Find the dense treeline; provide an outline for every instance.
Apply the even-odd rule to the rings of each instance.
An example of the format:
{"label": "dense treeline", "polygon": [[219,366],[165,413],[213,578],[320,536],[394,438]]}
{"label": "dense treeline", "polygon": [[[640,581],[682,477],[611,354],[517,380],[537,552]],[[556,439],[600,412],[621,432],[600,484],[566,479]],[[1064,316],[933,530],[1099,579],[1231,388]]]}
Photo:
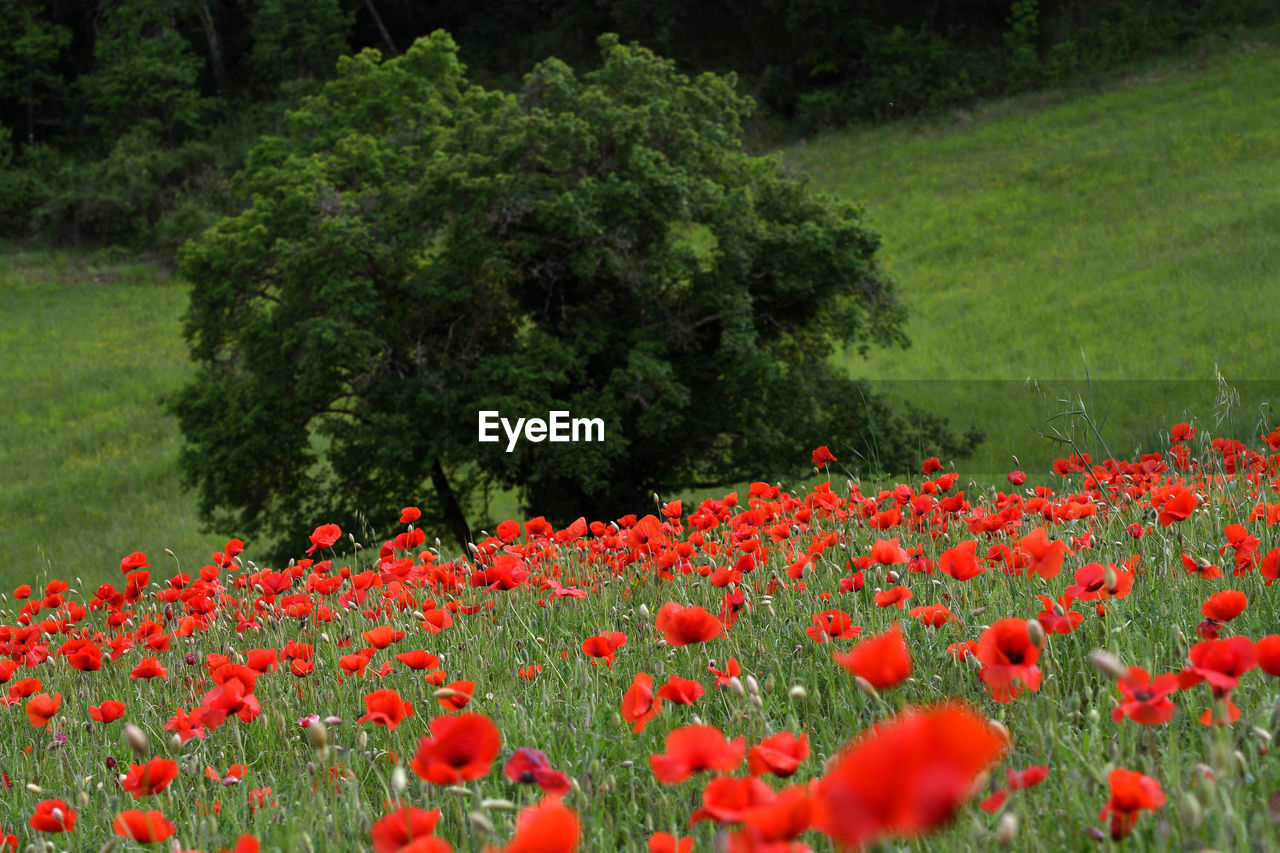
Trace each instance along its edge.
{"label": "dense treeline", "polygon": [[598,64],[596,40],[601,32],[615,32],[674,59],[687,71],[737,71],[740,86],[762,106],[761,114],[800,130],[932,111],[974,98],[1069,81],[1133,57],[1177,47],[1203,34],[1276,16],[1273,0],[737,0],[564,0],[450,0],[428,3],[411,0],[0,0],[0,237],[32,236],[175,247],[234,205],[226,182],[260,133],[277,130],[284,111],[332,76],[337,56],[372,46],[386,55],[402,52],[419,36],[441,28],[452,32],[476,83],[513,88],[535,63],[553,54],[576,67]]}

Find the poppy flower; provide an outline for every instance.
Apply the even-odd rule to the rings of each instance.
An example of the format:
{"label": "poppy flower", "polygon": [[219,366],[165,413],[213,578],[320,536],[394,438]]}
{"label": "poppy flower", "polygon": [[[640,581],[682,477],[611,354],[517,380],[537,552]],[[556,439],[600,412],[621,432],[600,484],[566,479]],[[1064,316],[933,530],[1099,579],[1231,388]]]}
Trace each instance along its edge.
{"label": "poppy flower", "polygon": [[1098,601],[1113,597],[1121,598],[1127,596],[1131,590],[1133,582],[1133,574],[1112,564],[1104,566],[1096,561],[1083,566],[1074,573],[1075,583],[1067,586],[1065,591],[1081,601]]}
{"label": "poppy flower", "polygon": [[905,550],[899,546],[898,537],[889,540],[879,539],[873,544],[870,553],[871,562],[887,566],[909,562],[909,556]]}
{"label": "poppy flower", "polygon": [[1006,774],[1009,790],[1027,789],[1038,786],[1046,779],[1050,768],[1046,765],[1034,765],[1021,770],[1007,769]]}
{"label": "poppy flower", "polygon": [[943,552],[940,556],[938,562],[938,567],[940,571],[960,581],[966,581],[986,571],[979,563],[976,554],[977,540],[967,540]]}
{"label": "poppy flower", "polygon": [[574,853],[578,848],[581,837],[581,823],[576,813],[562,804],[559,796],[548,795],[536,805],[522,810],[517,819],[516,832],[510,842],[501,849],[500,853]]}
{"label": "poppy flower", "polygon": [[652,689],[653,677],[642,672],[636,674],[631,685],[624,695],[621,708],[621,714],[624,720],[633,724],[633,732],[642,733],[648,722],[659,713],[661,706],[661,699],[655,696]]}
{"label": "poppy flower", "polygon": [[1031,559],[1024,572],[1029,576],[1038,576],[1048,579],[1053,579],[1060,573],[1067,547],[1061,540],[1050,540],[1044,527],[1038,527],[1017,541],[1017,546]]}
{"label": "poppy flower", "polygon": [[736,658],[730,657],[726,664],[726,669],[723,673],[712,666],[707,667],[708,671],[717,676],[715,687],[718,688],[729,686],[732,678],[741,675],[741,667]]}
{"label": "poppy flower", "polygon": [[159,678],[167,681],[168,671],[155,657],[145,657],[134,667],[129,676],[130,679],[144,679]]}
{"label": "poppy flower", "polygon": [[925,605],[915,607],[908,611],[909,616],[916,619],[922,626],[932,628],[940,628],[951,622],[960,623],[959,618],[946,606],[939,604]]}
{"label": "poppy flower", "polygon": [[1236,590],[1225,590],[1213,594],[1202,604],[1201,611],[1206,618],[1219,623],[1225,623],[1237,617],[1247,607],[1247,598],[1244,593]]}
{"label": "poppy flower", "polygon": [[460,710],[470,703],[474,690],[474,683],[470,681],[454,681],[438,689],[435,693],[435,697],[439,705],[448,710]]}
{"label": "poppy flower", "polygon": [[668,832],[656,832],[648,838],[647,847],[648,853],[692,853],[696,839],[687,836],[679,838]]}
{"label": "poppy flower", "polygon": [[544,752],[531,748],[523,747],[516,750],[504,766],[503,772],[511,781],[521,784],[537,784],[545,793],[566,795],[571,789],[571,784],[567,775],[552,768]]}
{"label": "poppy flower", "polygon": [[656,779],[664,784],[677,784],[686,780],[699,771],[706,770],[730,772],[740,764],[745,750],[745,738],[741,737],[729,742],[717,727],[706,725],[690,725],[673,730],[665,740],[666,753],[649,756],[650,765]]}
{"label": "poppy flower", "polygon": [[399,519],[400,523],[405,524],[411,523],[418,520],[421,516],[421,510],[415,506],[410,506],[402,509],[401,514]]}
{"label": "poppy flower", "polygon": [[433,835],[441,816],[440,809],[427,810],[407,805],[403,805],[376,821],[371,828],[371,839],[374,853],[396,853],[416,839]]}
{"label": "poppy flower", "polygon": [[501,732],[485,715],[474,713],[437,717],[430,722],[431,735],[422,738],[410,767],[422,778],[436,785],[450,785],[482,777],[487,774],[501,747]]}
{"label": "poppy flower", "polygon": [[887,632],[867,638],[857,643],[846,653],[835,653],[834,661],[854,675],[862,677],[877,689],[886,689],[896,686],[909,677],[912,671],[912,663],[909,651],[902,637],[900,623],[894,622]]}
{"label": "poppy flower", "polygon": [[831,452],[827,446],[823,445],[812,451],[812,466],[819,468],[823,467],[830,462],[834,462],[839,460]]}
{"label": "poppy flower", "polygon": [[1135,666],[1128,668],[1123,677],[1117,679],[1117,686],[1125,698],[1112,712],[1113,720],[1119,722],[1126,717],[1144,725],[1155,725],[1169,722],[1176,710],[1176,705],[1167,697],[1178,689],[1178,676],[1171,673],[1161,675],[1153,680],[1148,672],[1142,667]]}
{"label": "poppy flower", "polygon": [[584,654],[590,657],[604,659],[608,667],[612,667],[616,654],[616,650],[627,643],[627,635],[622,632],[607,632],[607,633],[590,637],[584,641],[581,647]]}
{"label": "poppy flower", "polygon": [[165,789],[178,776],[178,766],[176,762],[168,758],[157,757],[141,765],[130,765],[129,772],[121,784],[122,789],[132,794],[135,799],[151,796]]}
{"label": "poppy flower", "polygon": [[667,602],[660,609],[655,618],[655,624],[658,630],[663,633],[663,639],[671,646],[676,647],[705,642],[720,636],[724,629],[720,620],[700,606],[684,607],[676,602]]}
{"label": "poppy flower", "polygon": [[176,833],[177,827],[159,811],[155,810],[144,811],[133,809],[119,812],[112,823],[114,834],[143,843],[154,843],[166,840]]}
{"label": "poppy flower", "polygon": [[980,635],[976,654],[983,665],[978,674],[987,686],[990,694],[995,701],[1004,704],[1019,696],[1024,688],[1037,692],[1041,682],[1041,672],[1035,664],[1041,652],[1040,646],[1032,640],[1026,620],[1012,617],[997,621]]}
{"label": "poppy flower", "polygon": [[397,691],[388,689],[376,691],[365,696],[364,700],[367,712],[356,721],[360,723],[370,721],[393,730],[407,717],[414,714],[413,704],[405,702]]}
{"label": "poppy flower", "polygon": [[334,545],[342,535],[340,527],[334,523],[318,526],[310,536],[311,547],[305,552],[309,555],[319,549],[328,548]]}
{"label": "poppy flower", "polygon": [[878,607],[885,608],[894,605],[900,609],[905,609],[906,601],[914,596],[908,587],[901,585],[896,585],[886,590],[876,592],[873,596],[873,600]]}
{"label": "poppy flower", "polygon": [[68,805],[66,801],[54,799],[48,799],[38,803],[34,812],[28,821],[29,825],[38,832],[49,833],[56,833],[74,830],[77,814],[75,810]]}
{"label": "poppy flower", "polygon": [[675,704],[684,705],[691,705],[704,694],[705,688],[700,682],[671,675],[665,684],[660,687],[656,695]]}
{"label": "poppy flower", "polygon": [[1140,812],[1144,810],[1154,811],[1166,803],[1166,797],[1158,780],[1124,768],[1115,768],[1109,776],[1110,797],[1100,813],[1099,820],[1105,821],[1110,812],[1110,835],[1113,840],[1119,840],[1127,836],[1135,826]]}
{"label": "poppy flower", "polygon": [[1269,635],[1258,640],[1254,647],[1258,666],[1269,675],[1280,678],[1280,635]]}
{"label": "poppy flower", "polygon": [[402,640],[405,636],[405,631],[397,631],[387,625],[380,625],[368,631],[362,632],[361,636],[375,649],[383,649],[395,642]]}
{"label": "poppy flower", "polygon": [[748,769],[753,777],[769,773],[784,779],[793,775],[809,753],[809,746],[807,732],[802,732],[798,738],[789,732],[784,731],[763,740],[748,751]]}
{"label": "poppy flower", "polygon": [[847,639],[859,636],[863,628],[853,624],[852,618],[842,610],[830,609],[812,616],[812,624],[806,627],[806,633],[814,640],[820,644],[826,643],[828,638],[841,639]]}
{"label": "poppy flower", "polygon": [[908,709],[886,723],[872,727],[845,747],[815,787],[812,802],[813,826],[845,845],[859,848],[882,838],[912,838],[947,824],[974,788],[976,779],[1001,759],[1009,747],[1008,738],[977,711],[957,702],[930,707]]}
{"label": "poppy flower", "polygon": [[125,575],[140,568],[148,568],[150,565],[144,552],[134,552],[121,559],[120,564],[121,573]]}
{"label": "poppy flower", "polygon": [[416,650],[408,652],[396,654],[395,659],[411,669],[415,670],[434,669],[440,665],[440,660],[438,656],[422,650]]}
{"label": "poppy flower", "polygon": [[1195,495],[1191,490],[1184,487],[1174,487],[1163,499],[1159,505],[1159,522],[1162,526],[1167,527],[1175,522],[1184,520],[1189,517],[1196,507],[1198,502]]}
{"label": "poppy flower", "polygon": [[56,714],[61,704],[62,698],[60,693],[54,693],[52,697],[47,693],[40,693],[29,700],[26,705],[26,713],[31,725],[37,728],[42,728],[46,726],[51,718]]}
{"label": "poppy flower", "polygon": [[775,792],[766,784],[755,776],[741,777],[728,777],[722,776],[710,780],[704,788],[702,794],[703,805],[690,816],[690,825],[705,819],[711,819],[723,824],[741,821],[747,812],[757,807],[772,803],[776,798]]}
{"label": "poppy flower", "polygon": [[124,703],[114,700],[105,700],[100,706],[90,706],[89,711],[90,719],[106,724],[121,718],[124,714],[126,709]]}

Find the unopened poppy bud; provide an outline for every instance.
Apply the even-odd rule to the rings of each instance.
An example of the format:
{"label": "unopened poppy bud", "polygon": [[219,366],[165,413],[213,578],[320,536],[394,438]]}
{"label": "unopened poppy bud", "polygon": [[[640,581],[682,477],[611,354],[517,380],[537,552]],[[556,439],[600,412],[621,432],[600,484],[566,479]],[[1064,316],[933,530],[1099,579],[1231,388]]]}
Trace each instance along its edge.
{"label": "unopened poppy bud", "polygon": [[1005,812],[998,825],[996,835],[998,843],[1002,846],[1007,847],[1012,845],[1016,838],[1019,826],[1018,819],[1015,813],[1011,812]]}
{"label": "unopened poppy bud", "polygon": [[1121,679],[1125,674],[1125,669],[1119,658],[1107,651],[1100,649],[1095,649],[1089,655],[1089,659],[1095,668],[1114,679]]}
{"label": "unopened poppy bud", "polygon": [[648,620],[650,617],[650,612],[646,605],[642,603],[637,609],[637,612],[642,619]]}
{"label": "unopened poppy bud", "polygon": [[754,693],[750,695],[749,700],[757,709],[763,710],[763,703],[762,699],[758,693]]}
{"label": "unopened poppy bud", "polygon": [[802,701],[806,699],[808,694],[806,688],[802,685],[797,684],[791,687],[788,693],[790,699],[798,701]]}
{"label": "unopened poppy bud", "polygon": [[1037,619],[1028,619],[1027,624],[1028,640],[1036,647],[1043,647],[1046,639],[1044,628]]}
{"label": "unopened poppy bud", "polygon": [[125,725],[123,733],[125,742],[133,751],[141,756],[146,755],[148,748],[147,740],[146,736],[140,728],[130,723]]}
{"label": "unopened poppy bud", "polygon": [[1193,828],[1197,828],[1203,820],[1203,809],[1197,797],[1190,790],[1183,793],[1180,804],[1180,811],[1183,821]]}
{"label": "unopened poppy bud", "polygon": [[462,786],[455,786],[446,786],[445,791],[455,795],[468,797],[473,796],[473,792],[467,788]]}
{"label": "unopened poppy bud", "polygon": [[1052,609],[1054,614],[1060,617],[1065,615],[1065,610],[1061,604],[1055,601]]}
{"label": "unopened poppy bud", "polygon": [[972,669],[976,671],[981,670],[985,664],[978,658],[976,654],[968,654],[964,659],[967,665]]}
{"label": "unopened poppy bud", "polygon": [[855,676],[855,683],[862,692],[873,699],[879,699],[879,695],[877,690],[868,680],[861,676]]}
{"label": "unopened poppy bud", "polygon": [[113,837],[102,844],[99,848],[97,853],[116,853],[120,850],[120,846],[122,842],[119,837]]}
{"label": "unopened poppy bud", "polygon": [[390,786],[393,792],[398,796],[402,795],[407,788],[408,782],[406,773],[402,765],[398,764],[392,770],[390,782]]}
{"label": "unopened poppy bud", "polygon": [[27,783],[26,788],[29,792],[37,795],[42,794],[44,791],[42,787],[34,783]]}
{"label": "unopened poppy bud", "polygon": [[1118,578],[1115,566],[1109,564],[1104,573],[1104,581],[1105,587],[1109,592],[1114,591],[1118,583]]}
{"label": "unopened poppy bud", "polygon": [[360,731],[357,740],[357,747],[362,750],[367,749],[368,735],[366,731]]}
{"label": "unopened poppy bud", "polygon": [[1239,750],[1235,750],[1233,754],[1236,762],[1242,774],[1249,775],[1249,765],[1246,756]]}
{"label": "unopened poppy bud", "polygon": [[736,676],[734,676],[729,679],[729,685],[732,690],[737,696],[741,697],[745,696],[745,690],[741,680]]}
{"label": "unopened poppy bud", "polygon": [[481,808],[494,811],[513,812],[518,808],[511,800],[499,798],[487,798],[482,800],[480,804]]}
{"label": "unopened poppy bud", "polygon": [[991,727],[1001,734],[1001,736],[1007,740],[1010,739],[1010,733],[1008,728],[1000,721],[993,718],[989,718],[988,723]]}
{"label": "unopened poppy bud", "polygon": [[661,501],[659,496],[657,492],[653,492],[652,495],[654,501],[657,505],[661,506]]}
{"label": "unopened poppy bud", "polygon": [[1100,714],[1097,708],[1091,707],[1086,716],[1091,723],[1098,723],[1100,719]]}
{"label": "unopened poppy bud", "polygon": [[760,688],[759,684],[752,674],[747,674],[745,678],[745,684],[749,692],[754,695],[758,695],[760,692]]}
{"label": "unopened poppy bud", "polygon": [[306,730],[308,734],[309,741],[313,749],[319,751],[324,749],[328,746],[327,726],[321,721],[317,721],[310,724]]}
{"label": "unopened poppy bud", "polygon": [[472,811],[468,813],[468,820],[473,830],[480,833],[489,834],[493,834],[495,830],[493,823],[487,816],[480,812],[476,811]]}
{"label": "unopened poppy bud", "polygon": [[899,578],[899,574],[894,570],[890,570],[887,574],[887,580],[891,583],[897,584]]}

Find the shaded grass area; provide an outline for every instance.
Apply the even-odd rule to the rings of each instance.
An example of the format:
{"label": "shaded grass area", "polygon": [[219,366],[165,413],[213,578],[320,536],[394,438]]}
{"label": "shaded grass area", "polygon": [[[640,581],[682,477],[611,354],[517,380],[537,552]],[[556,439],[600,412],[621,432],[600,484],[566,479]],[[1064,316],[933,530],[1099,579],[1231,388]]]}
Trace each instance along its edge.
{"label": "shaded grass area", "polygon": [[[1280,176],[1280,53],[1272,43],[1253,41],[1227,53],[1149,67],[1109,89],[1090,96],[1053,96],[995,104],[930,125],[901,125],[827,135],[785,151],[785,161],[831,192],[865,201],[868,220],[883,238],[882,260],[899,283],[909,314],[910,350],[843,356],[852,374],[889,383],[900,396],[910,396],[910,380],[938,380],[925,403],[986,431],[987,443],[968,468],[983,473],[1008,470],[1010,449],[1025,448],[1022,462],[1041,469],[1064,450],[1038,438],[1033,428],[1049,431],[1049,417],[1076,408],[1058,400],[1079,397],[1080,384],[1064,386],[1052,380],[1100,380],[1097,418],[1111,402],[1110,440],[1125,454],[1139,441],[1151,450],[1155,418],[1212,417],[1217,396],[1214,367],[1241,391],[1231,430],[1249,434],[1260,406],[1280,389],[1280,359],[1268,344],[1280,273],[1280,200],[1272,190]],[[1039,381],[1039,389],[1015,390],[1026,379]]]}
{"label": "shaded grass area", "polygon": [[55,567],[60,577],[118,578],[118,559],[135,550],[145,550],[156,566],[167,546],[187,561],[205,557],[226,540],[199,533],[195,499],[183,492],[176,469],[180,438],[176,423],[163,412],[163,399],[192,374],[179,324],[186,304],[188,286],[146,263],[95,262],[81,255],[6,251],[0,269],[0,293],[7,308],[0,316],[0,412],[0,578],[32,578],[40,568]]}

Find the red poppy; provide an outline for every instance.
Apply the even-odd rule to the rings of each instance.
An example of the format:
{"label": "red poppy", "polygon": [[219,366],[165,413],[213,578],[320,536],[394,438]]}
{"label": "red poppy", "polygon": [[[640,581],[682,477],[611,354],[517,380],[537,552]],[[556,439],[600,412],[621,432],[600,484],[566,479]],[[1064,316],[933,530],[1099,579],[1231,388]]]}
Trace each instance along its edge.
{"label": "red poppy", "polygon": [[90,718],[95,721],[104,723],[109,723],[120,718],[124,715],[126,709],[124,703],[114,700],[105,700],[100,706],[90,706],[89,711]]}
{"label": "red poppy", "polygon": [[1035,617],[1047,634],[1065,634],[1074,632],[1083,621],[1083,614],[1070,609],[1071,603],[1075,600],[1069,593],[1063,593],[1056,602],[1046,594],[1037,596],[1045,609]]}
{"label": "red poppy", "polygon": [[334,523],[318,526],[310,536],[311,547],[305,552],[310,555],[319,549],[328,548],[334,545],[342,535],[340,527]]}
{"label": "red poppy", "polygon": [[440,657],[422,650],[415,650],[410,652],[400,653],[395,655],[395,659],[414,670],[433,669],[440,665]]}
{"label": "red poppy", "polygon": [[1121,598],[1127,596],[1131,590],[1133,582],[1133,574],[1112,564],[1104,566],[1096,561],[1083,566],[1074,573],[1075,583],[1067,586],[1065,591],[1081,601],[1098,601],[1113,597]]}
{"label": "red poppy", "polygon": [[49,833],[56,833],[74,830],[77,814],[75,810],[68,805],[66,801],[54,799],[48,799],[38,803],[34,812],[28,821],[29,825],[38,832]]}
{"label": "red poppy", "polygon": [[370,721],[393,730],[407,717],[414,714],[413,704],[405,702],[396,690],[384,689],[366,695],[364,700],[366,707],[367,713],[359,718],[358,723]]}
{"label": "red poppy", "polygon": [[888,540],[878,539],[873,545],[870,552],[870,558],[872,562],[887,566],[896,564],[909,562],[910,557],[905,550],[900,547],[898,537]]}
{"label": "red poppy", "polygon": [[922,709],[909,709],[896,717],[863,733],[843,749],[825,776],[816,784],[813,799],[813,826],[846,845],[859,848],[884,837],[911,838],[946,824],[973,790],[976,779],[1002,758],[1008,747],[1008,737],[975,710],[956,702]]}
{"label": "red poppy", "polygon": [[820,468],[831,462],[838,461],[837,457],[833,455],[827,446],[823,445],[812,451],[812,462],[813,466]]}
{"label": "red poppy", "polygon": [[1033,765],[1022,770],[1006,769],[1006,777],[1010,790],[1028,789],[1037,786],[1042,783],[1049,773],[1049,767],[1045,765]]}
{"label": "red poppy", "polygon": [[168,671],[155,657],[147,657],[140,660],[130,673],[129,679],[141,679],[160,678],[167,681]]}
{"label": "red poppy", "polygon": [[699,771],[708,770],[727,772],[734,770],[741,762],[745,746],[745,738],[741,737],[729,742],[717,727],[706,725],[691,725],[676,729],[667,736],[665,743],[666,754],[650,755],[650,765],[656,779],[664,784],[677,784],[686,780]]}
{"label": "red poppy", "polygon": [[950,609],[940,604],[916,606],[908,611],[909,616],[916,619],[923,627],[940,628],[951,622],[960,623],[960,621]]}
{"label": "red poppy", "polygon": [[630,687],[624,695],[621,708],[621,714],[624,720],[633,724],[633,731],[640,734],[649,722],[659,713],[662,699],[655,697],[652,689],[653,681],[652,676],[642,672],[636,674]]}
{"label": "red poppy", "polygon": [[395,642],[402,640],[405,636],[405,631],[398,631],[387,625],[380,625],[361,634],[362,638],[376,649],[383,649]]}
{"label": "red poppy", "polygon": [[1206,618],[1219,623],[1229,622],[1241,613],[1247,605],[1247,598],[1244,593],[1236,590],[1225,590],[1213,594],[1202,604],[1201,611]]}
{"label": "red poppy", "polygon": [[1123,677],[1117,680],[1117,686],[1125,698],[1123,702],[1111,713],[1116,723],[1126,717],[1144,725],[1154,725],[1169,722],[1177,708],[1168,697],[1178,689],[1178,676],[1170,673],[1161,675],[1153,680],[1148,672],[1142,667],[1134,666],[1128,669]]}
{"label": "red poppy", "polygon": [[129,772],[121,784],[122,789],[132,794],[135,799],[151,796],[167,788],[178,775],[178,764],[170,759],[157,757],[141,765],[130,765]]}
{"label": "red poppy", "polygon": [[677,839],[673,834],[665,832],[655,832],[648,840],[647,845],[648,853],[692,853],[695,841],[693,837],[682,837]]}
{"label": "red poppy", "polygon": [[371,828],[371,839],[374,853],[396,853],[416,839],[433,835],[441,815],[440,809],[427,810],[407,805],[403,805],[376,821]]}
{"label": "red poppy", "polygon": [[1031,639],[1027,620],[1011,617],[997,621],[979,636],[977,656],[984,666],[978,672],[993,699],[1000,703],[1007,703],[1021,694],[1023,688],[1038,691],[1041,681],[1041,673],[1036,664],[1042,648]]}
{"label": "red poppy", "polygon": [[1031,560],[1025,571],[1028,576],[1037,575],[1046,579],[1053,579],[1060,573],[1065,554],[1068,553],[1066,545],[1062,540],[1050,540],[1044,527],[1038,527],[1017,541],[1018,546]]}
{"label": "red poppy", "polygon": [[723,824],[741,821],[750,810],[773,802],[776,798],[775,792],[764,782],[753,776],[745,777],[718,777],[710,780],[704,788],[702,795],[703,806],[692,814],[689,821],[691,825],[702,820],[711,819]]}
{"label": "red poppy", "polygon": [[895,585],[889,589],[877,592],[873,596],[873,601],[881,608],[895,606],[901,609],[905,609],[906,601],[913,597],[911,590],[904,585]]}
{"label": "red poppy", "polygon": [[741,675],[741,668],[735,657],[730,657],[726,664],[726,670],[722,672],[710,666],[706,669],[717,676],[715,687],[718,689],[727,686],[731,683],[731,678]]}
{"label": "red poppy", "polygon": [[470,681],[455,681],[438,689],[435,694],[437,701],[440,706],[449,710],[460,710],[470,703],[474,690],[474,683]]}
{"label": "red poppy", "polygon": [[144,552],[134,552],[121,559],[120,564],[120,569],[122,574],[126,575],[135,570],[143,568],[148,568],[150,565]]}
{"label": "red poppy", "polygon": [[567,775],[552,768],[544,752],[531,748],[523,747],[516,750],[504,766],[503,773],[514,782],[522,784],[537,784],[545,793],[562,795],[568,793],[572,787]]}
{"label": "red poppy", "polygon": [[584,641],[581,647],[584,654],[589,657],[605,659],[607,665],[611,668],[616,656],[616,650],[627,643],[627,635],[622,632],[607,632],[600,635],[593,636]]}
{"label": "red poppy", "polygon": [[581,824],[575,812],[562,804],[558,795],[548,795],[536,805],[522,810],[517,819],[516,833],[508,844],[501,849],[501,853],[574,853],[578,848],[581,837]]}
{"label": "red poppy", "polygon": [[669,645],[678,647],[695,643],[706,642],[721,635],[724,629],[721,621],[700,606],[684,607],[676,602],[667,602],[660,609],[655,618],[655,625],[663,634],[663,638]]}
{"label": "red poppy", "polygon": [[177,827],[158,810],[145,811],[132,809],[120,812],[113,821],[112,826],[114,834],[143,843],[154,843],[166,840],[176,833]]}
{"label": "red poppy", "polygon": [[1110,835],[1113,840],[1120,840],[1129,834],[1136,824],[1140,810],[1154,811],[1165,803],[1166,798],[1158,780],[1140,773],[1117,767],[1109,775],[1110,797],[1100,813],[1099,820],[1105,821],[1111,813]]}
{"label": "red poppy", "polygon": [[864,679],[877,689],[886,689],[896,686],[909,677],[912,671],[911,656],[902,636],[900,623],[894,622],[887,632],[867,638],[854,645],[847,653],[836,653],[833,660],[851,673]]}
{"label": "red poppy", "polygon": [[415,506],[410,506],[402,509],[401,514],[399,519],[400,523],[408,524],[418,520],[421,516],[421,510]]}
{"label": "red poppy", "polygon": [[[1197,506],[1197,499],[1192,491],[1184,487],[1174,487],[1164,496],[1159,505],[1159,523],[1166,527],[1177,521],[1186,520]],[[1157,502],[1153,498],[1153,504]]]}
{"label": "red poppy", "polygon": [[922,464],[922,472],[924,476],[928,476],[942,469],[942,465],[938,457],[928,457]]}
{"label": "red poppy", "polygon": [[1267,674],[1276,677],[1280,677],[1280,635],[1268,635],[1258,640],[1254,645],[1258,666]]}
{"label": "red poppy", "polygon": [[960,581],[966,581],[982,573],[985,569],[980,565],[976,556],[977,540],[967,540],[943,552],[939,557],[938,566],[942,572]]}
{"label": "red poppy", "polygon": [[704,694],[705,688],[700,682],[671,675],[663,686],[657,692],[657,696],[678,705],[691,705]]}
{"label": "red poppy", "polygon": [[812,616],[812,624],[806,627],[806,633],[817,642],[821,644],[827,642],[828,637],[836,639],[847,639],[859,636],[863,628],[854,625],[851,617],[843,611],[838,609],[830,609]]}
{"label": "red poppy", "polygon": [[809,753],[809,746],[807,732],[802,732],[798,738],[789,732],[784,731],[765,739],[750,749],[747,756],[749,773],[753,776],[772,774],[784,779],[793,775]]}
{"label": "red poppy", "polygon": [[485,715],[473,713],[437,717],[430,722],[431,735],[421,739],[415,756],[410,766],[421,778],[438,785],[450,785],[482,777],[488,773],[494,760],[501,748],[501,732]]}
{"label": "red poppy", "polygon": [[42,728],[46,726],[51,718],[56,714],[61,704],[62,698],[60,693],[56,693],[51,696],[47,693],[40,693],[29,700],[26,705],[26,713],[31,725],[37,728]]}

